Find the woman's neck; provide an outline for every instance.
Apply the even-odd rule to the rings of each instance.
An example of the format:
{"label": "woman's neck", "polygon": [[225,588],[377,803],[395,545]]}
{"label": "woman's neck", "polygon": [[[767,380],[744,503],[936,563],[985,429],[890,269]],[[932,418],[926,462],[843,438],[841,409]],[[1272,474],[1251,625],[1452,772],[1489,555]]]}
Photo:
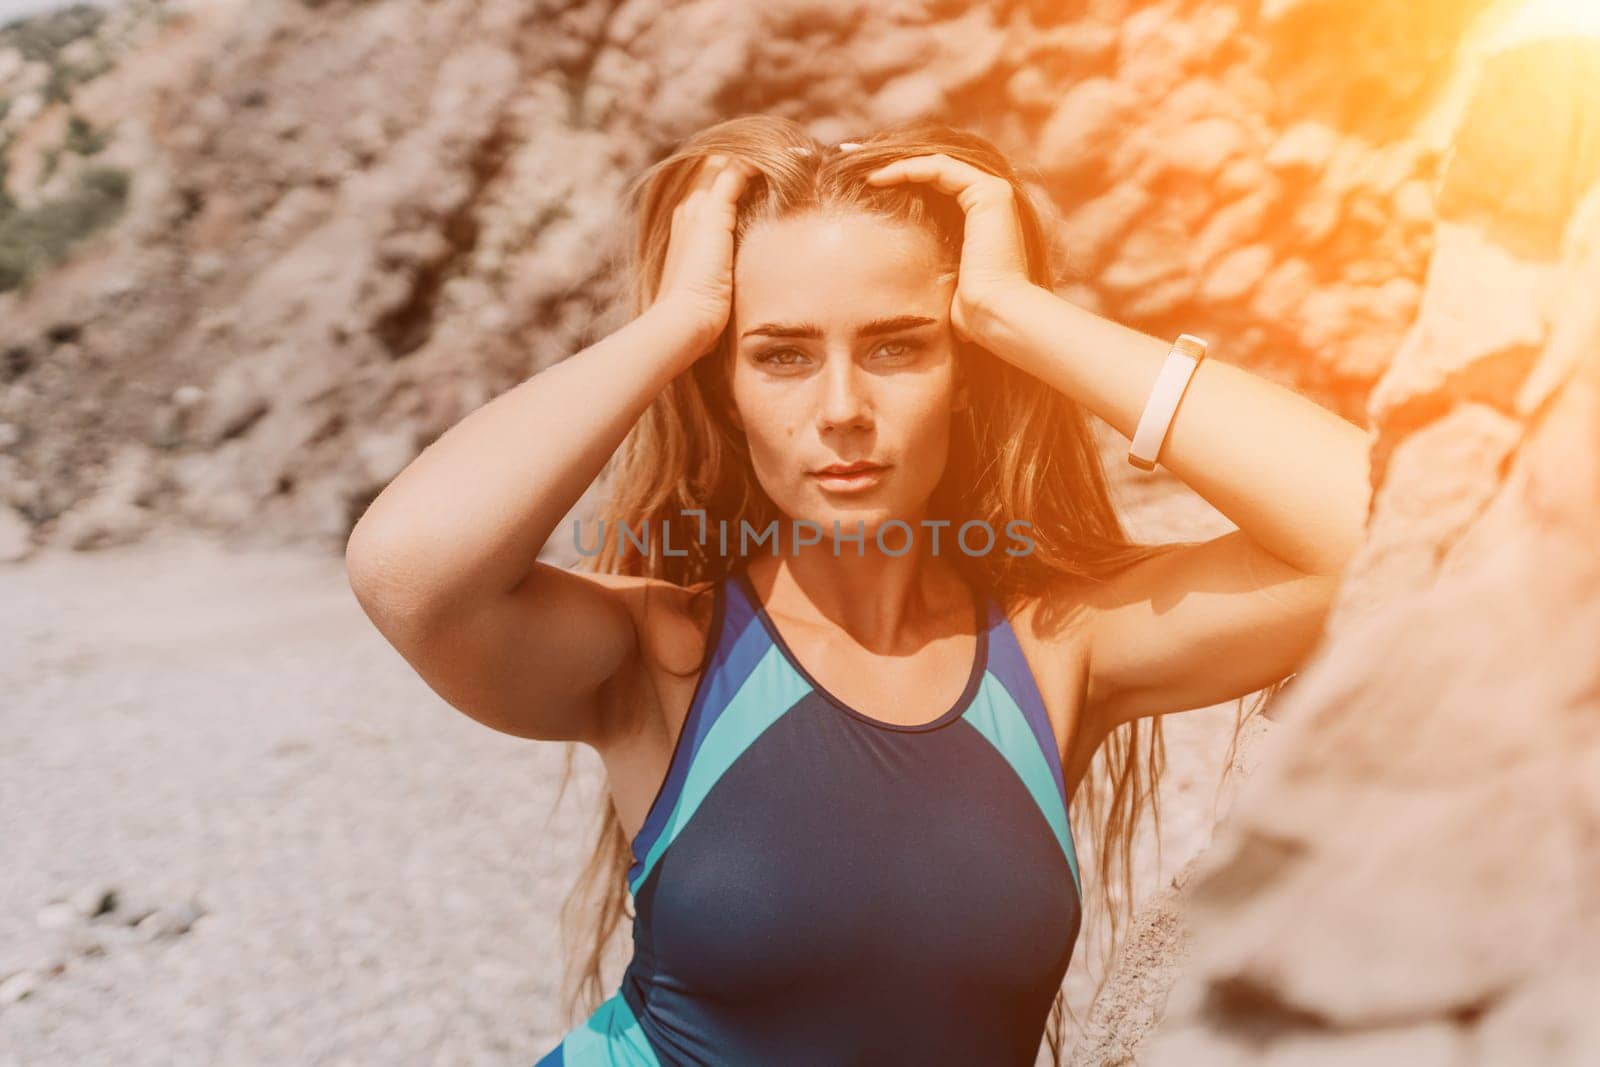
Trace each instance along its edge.
{"label": "woman's neck", "polygon": [[837,556],[828,540],[771,557],[757,555],[749,564],[751,576],[769,612],[806,625],[831,625],[844,630],[858,644],[874,653],[895,654],[919,645],[930,636],[948,633],[953,626],[970,631],[973,593],[953,565],[921,547],[897,557],[876,550],[869,537],[864,552],[858,555],[853,546],[841,546]]}

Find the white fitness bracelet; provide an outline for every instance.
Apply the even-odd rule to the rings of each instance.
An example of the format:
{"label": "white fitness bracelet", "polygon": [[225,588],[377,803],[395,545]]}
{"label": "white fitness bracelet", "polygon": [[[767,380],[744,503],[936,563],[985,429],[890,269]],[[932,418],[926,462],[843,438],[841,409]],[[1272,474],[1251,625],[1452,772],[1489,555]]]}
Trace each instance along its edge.
{"label": "white fitness bracelet", "polygon": [[1152,388],[1132,441],[1128,456],[1131,465],[1145,471],[1153,471],[1180,401],[1197,367],[1205,357],[1208,345],[1205,339],[1182,333],[1175,342]]}

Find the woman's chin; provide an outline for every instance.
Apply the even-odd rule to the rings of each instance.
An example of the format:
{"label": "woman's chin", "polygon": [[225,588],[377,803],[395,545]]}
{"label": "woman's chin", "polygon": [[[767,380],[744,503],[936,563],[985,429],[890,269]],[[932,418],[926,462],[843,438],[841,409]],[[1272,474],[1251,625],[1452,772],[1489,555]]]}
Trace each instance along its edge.
{"label": "woman's chin", "polygon": [[858,507],[818,509],[812,510],[802,521],[815,523],[825,538],[832,537],[836,523],[844,549],[848,552],[858,534],[864,538],[868,550],[873,547],[875,539],[881,530],[886,544],[892,549],[906,539],[908,529],[915,531],[920,520],[917,516],[905,513],[901,509],[863,505]]}

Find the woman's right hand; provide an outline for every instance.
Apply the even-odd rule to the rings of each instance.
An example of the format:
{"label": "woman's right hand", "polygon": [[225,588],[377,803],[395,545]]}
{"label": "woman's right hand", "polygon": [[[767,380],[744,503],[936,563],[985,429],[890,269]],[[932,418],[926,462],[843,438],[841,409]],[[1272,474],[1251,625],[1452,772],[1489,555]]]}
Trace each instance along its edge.
{"label": "woman's right hand", "polygon": [[655,305],[671,307],[687,317],[709,348],[725,328],[732,309],[734,230],[737,202],[755,168],[746,162],[719,153],[703,158],[692,184],[672,212],[669,243]]}

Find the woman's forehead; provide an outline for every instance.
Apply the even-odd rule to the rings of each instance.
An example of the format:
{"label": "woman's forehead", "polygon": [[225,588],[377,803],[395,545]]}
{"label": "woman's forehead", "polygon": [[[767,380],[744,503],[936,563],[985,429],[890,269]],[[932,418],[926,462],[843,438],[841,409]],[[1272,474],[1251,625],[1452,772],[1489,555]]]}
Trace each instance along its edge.
{"label": "woman's forehead", "polygon": [[946,314],[954,282],[932,236],[920,228],[869,216],[853,216],[774,220],[751,227],[742,241],[735,267],[735,309],[740,318],[832,320],[919,312],[932,315]]}
{"label": "woman's forehead", "polygon": [[798,250],[827,255],[854,254],[937,260],[940,252],[938,241],[926,227],[872,213],[854,211],[811,211],[796,215],[758,220],[749,226],[740,241],[739,258],[770,259],[779,262]]}

